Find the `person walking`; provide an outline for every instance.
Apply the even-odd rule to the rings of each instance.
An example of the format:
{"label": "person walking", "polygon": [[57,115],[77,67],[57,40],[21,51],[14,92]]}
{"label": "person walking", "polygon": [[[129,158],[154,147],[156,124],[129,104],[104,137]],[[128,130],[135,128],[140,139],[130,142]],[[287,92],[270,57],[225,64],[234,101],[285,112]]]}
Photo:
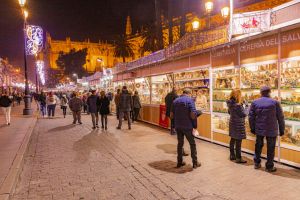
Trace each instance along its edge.
{"label": "person walking", "polygon": [[79,98],[77,93],[75,92],[74,92],[71,99],[70,98],[69,105],[71,112],[72,110],[73,118],[73,124],[76,124],[77,120],[79,124],[82,124],[81,119],[81,112],[83,105],[83,101]]}
{"label": "person walking", "polygon": [[118,106],[119,108],[119,123],[117,127],[117,129],[121,129],[122,125],[122,121],[124,117],[125,116],[126,116],[128,124],[128,129],[131,130],[131,127],[130,112],[132,109],[132,100],[131,96],[128,91],[126,86],[123,86],[122,91],[121,95],[120,93],[120,98]]}
{"label": "person walking", "polygon": [[53,92],[49,92],[49,94],[46,99],[47,106],[48,118],[52,117],[52,119],[55,115],[56,104],[58,103],[58,98]]}
{"label": "person walking", "polygon": [[68,104],[68,100],[66,94],[63,94],[60,103],[61,101],[61,110],[62,108],[64,118],[66,118],[67,108]]}
{"label": "person walking", "polygon": [[175,127],[177,134],[178,143],[177,148],[177,168],[179,168],[185,165],[185,162],[183,162],[183,154],[184,136],[186,137],[190,145],[192,161],[193,161],[193,167],[194,169],[201,166],[197,159],[197,153],[195,140],[192,132],[195,127],[196,129],[196,124],[195,122],[197,117],[200,116],[201,112],[196,110],[194,100],[190,97],[191,95],[191,90],[189,89],[184,89],[183,94],[179,98],[175,99],[172,106],[172,111],[170,112],[170,116],[173,120],[174,118]]}
{"label": "person walking", "polygon": [[87,94],[85,94],[82,96],[83,106],[83,113],[87,113],[88,108],[87,103]]}
{"label": "person walking", "polygon": [[46,97],[47,99],[45,92],[43,91],[41,91],[41,94],[39,96],[40,110],[43,118],[45,117],[46,113]]}
{"label": "person walking", "polygon": [[133,97],[132,96],[133,104],[133,121],[137,121],[138,119],[140,110],[142,106],[141,105],[140,98],[138,92],[139,91],[135,91]]}
{"label": "person walking", "polygon": [[11,106],[13,101],[12,98],[10,98],[7,91],[4,91],[0,98],[0,106],[2,109],[6,119],[6,125],[10,125],[11,123]]}
{"label": "person walking", "polygon": [[246,104],[246,108],[245,110],[242,104],[241,94],[241,90],[237,89],[233,89],[230,95],[230,99],[227,101],[228,111],[229,115],[230,113],[229,126],[229,136],[231,137],[230,144],[230,160],[234,161],[235,159],[236,163],[247,163],[247,161],[243,160],[242,156],[241,155],[241,148],[242,140],[247,138],[246,137],[245,120],[248,106]]}
{"label": "person walking", "polygon": [[279,102],[271,98],[270,93],[271,95],[271,90],[269,86],[265,86],[260,89],[261,96],[262,97],[252,102],[249,113],[249,121],[251,132],[256,135],[256,139],[254,161],[255,165],[254,168],[257,169],[261,168],[261,157],[262,149],[264,145],[264,139],[266,136],[267,144],[267,160],[265,168],[267,172],[274,172],[277,170],[274,166],[274,161],[276,140],[278,135],[282,136],[284,135],[285,127],[284,115],[281,106]]}
{"label": "person walking", "polygon": [[116,108],[116,114],[118,120],[119,118],[119,108],[120,96],[121,90],[119,89],[117,89],[117,93],[114,98],[114,100]]}
{"label": "person walking", "polygon": [[173,87],[172,91],[170,93],[169,92],[165,98],[166,111],[166,115],[170,120],[171,123],[170,130],[171,135],[175,135],[176,133],[174,123],[174,119],[171,118],[170,115],[172,109],[173,101],[178,98],[176,87]]}
{"label": "person walking", "polygon": [[88,112],[91,114],[93,126],[92,128],[94,129],[99,128],[98,124],[99,120],[99,113],[98,115],[99,107],[99,98],[97,94],[96,96],[96,90],[92,90],[91,93],[92,94],[88,97],[87,102],[88,108]]}
{"label": "person walking", "polygon": [[107,116],[110,112],[110,107],[109,109],[110,104],[110,101],[108,97],[106,96],[104,91],[101,91],[100,93],[99,104],[98,102],[99,106],[99,110],[101,117],[101,128],[107,130],[107,121],[108,117]]}

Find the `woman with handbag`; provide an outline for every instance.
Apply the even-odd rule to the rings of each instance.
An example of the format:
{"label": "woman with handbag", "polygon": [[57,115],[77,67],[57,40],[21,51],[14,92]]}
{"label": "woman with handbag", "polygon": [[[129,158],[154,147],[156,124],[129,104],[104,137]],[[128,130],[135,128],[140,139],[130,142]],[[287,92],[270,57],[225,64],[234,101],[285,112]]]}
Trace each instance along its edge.
{"label": "woman with handbag", "polygon": [[230,160],[232,161],[236,160],[236,163],[245,163],[248,161],[243,160],[241,156],[241,149],[242,139],[246,139],[245,120],[247,111],[246,111],[248,106],[246,104],[246,110],[243,106],[241,96],[241,90],[239,89],[233,89],[230,95],[230,99],[227,101],[228,111],[229,115],[230,113],[229,128],[229,134],[231,138],[230,143]]}
{"label": "woman with handbag", "polygon": [[99,103],[98,104],[100,107],[99,111],[101,116],[101,128],[107,130],[107,116],[110,112],[109,106],[110,104],[110,102],[107,96],[106,96],[104,91],[101,91],[100,94],[100,98],[98,99]]}

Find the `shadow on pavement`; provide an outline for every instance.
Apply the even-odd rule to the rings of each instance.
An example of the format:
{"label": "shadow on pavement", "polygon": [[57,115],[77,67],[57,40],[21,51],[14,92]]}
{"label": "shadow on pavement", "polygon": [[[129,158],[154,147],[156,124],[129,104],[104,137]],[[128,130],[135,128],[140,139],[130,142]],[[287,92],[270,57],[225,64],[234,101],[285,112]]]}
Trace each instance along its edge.
{"label": "shadow on pavement", "polygon": [[165,153],[170,154],[175,154],[176,156],[177,152],[177,146],[174,144],[160,144],[155,146],[158,147],[156,148],[163,150]]}
{"label": "shadow on pavement", "polygon": [[3,128],[8,126],[6,124],[2,124],[1,126],[0,124],[0,128]]}
{"label": "shadow on pavement", "polygon": [[[300,170],[296,169],[285,169],[277,167],[277,171],[273,173],[269,173],[274,176],[278,176],[292,179],[298,179],[296,180],[300,179]],[[263,167],[259,170],[264,171],[265,171],[265,168]]]}
{"label": "shadow on pavement", "polygon": [[51,129],[47,132],[51,132],[62,131],[64,131],[72,128],[77,125],[71,124],[70,125],[62,126]]}
{"label": "shadow on pavement", "polygon": [[193,171],[193,169],[191,165],[189,164],[180,168],[176,168],[177,163],[173,161],[167,160],[163,160],[161,161],[157,161],[150,163],[149,162],[149,166],[153,168],[161,171],[165,171],[165,172],[181,174]]}

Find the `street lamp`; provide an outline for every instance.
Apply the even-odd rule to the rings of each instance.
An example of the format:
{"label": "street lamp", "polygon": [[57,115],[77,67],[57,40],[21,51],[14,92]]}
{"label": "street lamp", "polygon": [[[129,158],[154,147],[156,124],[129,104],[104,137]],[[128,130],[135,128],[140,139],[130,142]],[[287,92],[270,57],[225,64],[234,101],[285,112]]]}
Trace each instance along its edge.
{"label": "street lamp", "polygon": [[222,17],[225,19],[227,19],[230,14],[230,8],[226,6],[227,7],[223,7],[221,10]]}
{"label": "street lamp", "polygon": [[192,27],[194,31],[198,30],[200,27],[200,21],[198,17],[195,17],[192,22]]}
{"label": "street lamp", "polygon": [[[100,63],[100,68],[104,67],[102,66],[103,62],[104,62],[102,58],[97,58],[97,60],[96,61]],[[95,73],[96,71],[96,66],[95,68]]]}
{"label": "street lamp", "polygon": [[213,2],[209,0],[210,1],[206,1],[205,4],[205,8],[206,12],[208,15],[208,28],[210,28],[210,15],[212,11],[214,6]]}
{"label": "street lamp", "polygon": [[28,15],[29,15],[27,10],[24,9],[26,2],[26,0],[19,0],[19,4],[22,10],[22,12],[24,19],[23,29],[24,33],[24,61],[25,85],[25,93],[24,100],[25,106],[23,110],[23,115],[32,115],[31,102],[31,98],[29,92],[28,74],[27,64],[26,47],[26,37],[25,39],[26,33],[26,26]]}

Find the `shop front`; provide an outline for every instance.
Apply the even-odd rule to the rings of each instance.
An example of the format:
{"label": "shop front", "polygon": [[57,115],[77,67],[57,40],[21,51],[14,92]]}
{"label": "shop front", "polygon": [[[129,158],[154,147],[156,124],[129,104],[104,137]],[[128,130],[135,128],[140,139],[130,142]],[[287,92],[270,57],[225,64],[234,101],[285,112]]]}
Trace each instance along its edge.
{"label": "shop front", "polygon": [[[203,115],[198,118],[199,124],[198,130],[201,138],[209,141],[227,146],[230,140],[228,133],[229,129],[228,124],[229,117],[226,102],[232,89],[237,88],[241,89],[244,103],[251,105],[252,101],[260,97],[259,90],[261,86],[266,85],[272,88],[272,98],[276,99],[281,102],[286,121],[286,128],[285,135],[277,140],[276,159],[281,162],[300,167],[300,30],[299,26],[294,26],[255,36],[234,41],[205,50],[194,55],[191,55],[166,62],[150,66],[143,66],[130,72],[136,76],[123,81],[123,85],[127,85],[132,91],[138,91],[143,105],[140,117],[143,121],[160,126],[166,127],[166,123],[161,123],[165,117],[163,112],[162,114],[165,96],[176,86],[178,94],[181,94],[184,88],[190,88],[197,108],[203,111]],[[254,153],[255,141],[255,136],[250,131],[248,122],[246,119],[247,138],[243,143],[243,150],[250,153]],[[266,148],[262,152],[266,154]]]}

